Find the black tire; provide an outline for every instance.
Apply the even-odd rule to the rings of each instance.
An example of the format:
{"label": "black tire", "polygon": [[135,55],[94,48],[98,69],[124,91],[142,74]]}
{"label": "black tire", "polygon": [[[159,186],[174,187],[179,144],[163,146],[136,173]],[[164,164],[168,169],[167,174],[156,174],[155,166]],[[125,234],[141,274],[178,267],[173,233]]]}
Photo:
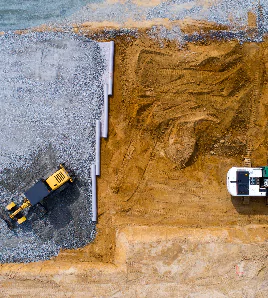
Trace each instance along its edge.
{"label": "black tire", "polygon": [[6,211],[1,209],[0,212],[0,218],[6,222],[7,226],[11,229],[13,229],[15,224],[15,222],[9,217],[7,212]]}

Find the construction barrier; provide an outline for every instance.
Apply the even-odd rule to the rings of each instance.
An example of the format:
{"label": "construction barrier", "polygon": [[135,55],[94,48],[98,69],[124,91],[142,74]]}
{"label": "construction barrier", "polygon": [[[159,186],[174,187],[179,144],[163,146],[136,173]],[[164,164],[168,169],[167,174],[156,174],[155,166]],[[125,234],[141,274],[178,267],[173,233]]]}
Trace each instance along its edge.
{"label": "construction barrier", "polygon": [[91,171],[92,189],[92,220],[93,222],[97,222],[97,191],[96,174],[96,168],[95,164],[92,164],[91,167]]}
{"label": "construction barrier", "polygon": [[113,85],[113,79],[114,63],[114,41],[110,41],[109,64],[109,87],[108,94],[111,95],[112,95]]}
{"label": "construction barrier", "polygon": [[108,136],[108,126],[109,118],[108,120],[109,113],[109,109],[108,92],[108,86],[106,83],[104,86],[104,118],[102,130],[102,137],[107,138]]}
{"label": "construction barrier", "polygon": [[100,120],[97,120],[96,123],[96,175],[99,176],[100,174],[100,157],[101,151],[100,153],[101,149],[100,146],[101,130],[101,124]]}
{"label": "construction barrier", "polygon": [[108,138],[109,109],[109,100],[107,96],[112,95],[113,87],[114,55],[114,43],[112,40],[109,44],[109,55],[108,82],[105,82],[104,87],[104,108],[102,117],[102,121],[96,119],[96,148],[95,163],[91,165],[91,170],[92,192],[92,221],[97,223],[98,214],[97,205],[97,177],[95,176],[100,176],[101,164],[101,142],[100,137]]}

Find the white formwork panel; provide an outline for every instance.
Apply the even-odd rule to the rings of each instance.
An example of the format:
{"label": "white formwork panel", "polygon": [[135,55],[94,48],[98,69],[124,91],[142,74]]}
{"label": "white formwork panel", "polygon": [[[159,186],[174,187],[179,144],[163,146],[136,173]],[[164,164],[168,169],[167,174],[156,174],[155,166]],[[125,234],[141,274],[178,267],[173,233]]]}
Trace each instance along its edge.
{"label": "white formwork panel", "polygon": [[103,74],[104,92],[104,103],[101,120],[101,127],[102,137],[107,138],[108,136],[108,114],[109,108],[108,95],[112,95],[113,87],[113,83],[114,61],[114,41],[109,41],[111,42],[107,42],[99,43],[102,53],[103,57],[105,58],[107,62],[106,64],[106,68]]}
{"label": "white formwork panel", "polygon": [[92,164],[91,167],[91,173],[92,191],[92,220],[93,222],[97,222],[97,191],[96,174],[96,168],[95,164]]}
{"label": "white formwork panel", "polygon": [[109,118],[109,107],[108,90],[108,84],[105,84],[104,87],[104,110],[102,116],[101,135],[103,138],[107,138],[108,136],[108,132]]}
{"label": "white formwork panel", "polygon": [[99,43],[102,53],[102,56],[106,59],[107,63],[106,64],[107,66],[103,74],[103,82],[108,85],[108,95],[112,95],[113,86],[113,82],[114,62],[114,41],[109,41],[111,42],[105,42]]}
{"label": "white formwork panel", "polygon": [[99,176],[100,174],[100,165],[101,159],[100,154],[101,156],[101,150],[100,146],[101,142],[100,140],[101,136],[101,124],[100,120],[97,120],[96,123],[96,175]]}
{"label": "white formwork panel", "polygon": [[104,102],[103,107],[101,119],[96,121],[96,159],[95,164],[91,165],[92,188],[92,221],[97,222],[98,213],[97,208],[97,181],[96,176],[100,176],[101,160],[101,144],[100,137],[108,138],[109,109],[109,100],[108,96],[112,95],[113,87],[113,82],[114,60],[114,41],[108,42],[100,42],[99,45],[102,51],[102,55],[106,61],[105,66],[106,64],[106,69],[104,70],[102,79],[103,81],[103,97],[104,95],[103,102]]}
{"label": "white formwork panel", "polygon": [[114,63],[114,42],[112,41],[110,41],[109,58],[109,82],[108,87],[109,85],[108,94],[111,95],[112,95],[113,87],[113,79]]}

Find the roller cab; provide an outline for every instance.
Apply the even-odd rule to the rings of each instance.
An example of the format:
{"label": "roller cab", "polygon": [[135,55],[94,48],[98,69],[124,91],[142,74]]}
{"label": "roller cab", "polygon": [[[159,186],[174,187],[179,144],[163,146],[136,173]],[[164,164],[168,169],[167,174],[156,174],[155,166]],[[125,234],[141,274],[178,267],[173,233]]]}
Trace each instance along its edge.
{"label": "roller cab", "polygon": [[70,176],[63,166],[61,165],[60,164],[60,169],[45,180],[46,183],[52,191],[53,191],[57,189],[67,182],[69,182],[67,181],[73,182],[72,178]]}

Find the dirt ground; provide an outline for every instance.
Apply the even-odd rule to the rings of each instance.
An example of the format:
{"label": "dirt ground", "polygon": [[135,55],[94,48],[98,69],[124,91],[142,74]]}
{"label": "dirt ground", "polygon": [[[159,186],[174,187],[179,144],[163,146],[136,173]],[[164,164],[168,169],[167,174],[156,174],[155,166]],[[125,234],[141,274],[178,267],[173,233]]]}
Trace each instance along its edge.
{"label": "dirt ground", "polygon": [[49,261],[30,264],[0,265],[0,292],[3,297],[33,297],[45,289],[46,296],[55,297],[255,297],[268,297],[267,247],[268,209],[263,198],[252,198],[250,205],[243,205],[240,199],[231,197],[226,190],[226,173],[230,167],[243,165],[243,159],[249,152],[254,166],[267,165],[268,136],[267,131],[268,97],[267,73],[268,61],[268,42],[240,44],[236,41],[207,40],[178,46],[175,42],[164,41],[164,47],[141,31],[139,37],[119,36],[115,38],[115,55],[114,94],[110,99],[109,139],[101,141],[101,176],[98,181],[99,219],[97,236],[94,243],[80,249],[62,251],[59,256]]}

